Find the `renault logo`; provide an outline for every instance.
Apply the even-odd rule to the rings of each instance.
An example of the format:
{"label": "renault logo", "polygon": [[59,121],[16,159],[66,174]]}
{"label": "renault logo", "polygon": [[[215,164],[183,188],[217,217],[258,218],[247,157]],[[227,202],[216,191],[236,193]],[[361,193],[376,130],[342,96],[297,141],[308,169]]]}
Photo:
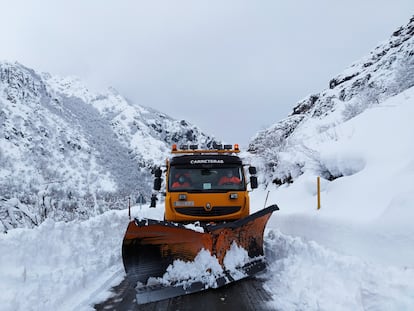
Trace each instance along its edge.
{"label": "renault logo", "polygon": [[207,211],[211,211],[212,207],[210,203],[207,203],[205,206],[205,210]]}

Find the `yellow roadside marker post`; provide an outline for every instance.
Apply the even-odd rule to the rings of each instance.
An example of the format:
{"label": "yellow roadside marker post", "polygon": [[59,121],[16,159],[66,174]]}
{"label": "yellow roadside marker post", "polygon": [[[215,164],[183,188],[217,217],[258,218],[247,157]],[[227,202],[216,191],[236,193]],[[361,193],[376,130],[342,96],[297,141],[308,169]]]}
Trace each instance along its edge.
{"label": "yellow roadside marker post", "polygon": [[321,206],[320,193],[320,176],[318,176],[317,179],[317,209],[319,210]]}

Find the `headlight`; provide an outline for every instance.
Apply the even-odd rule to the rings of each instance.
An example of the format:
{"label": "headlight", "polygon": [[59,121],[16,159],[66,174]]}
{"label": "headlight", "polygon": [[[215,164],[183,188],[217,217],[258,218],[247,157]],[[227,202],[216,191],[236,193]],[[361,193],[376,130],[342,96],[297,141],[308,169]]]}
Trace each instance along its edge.
{"label": "headlight", "polygon": [[237,199],[238,198],[238,194],[236,193],[231,193],[229,196],[230,199]]}

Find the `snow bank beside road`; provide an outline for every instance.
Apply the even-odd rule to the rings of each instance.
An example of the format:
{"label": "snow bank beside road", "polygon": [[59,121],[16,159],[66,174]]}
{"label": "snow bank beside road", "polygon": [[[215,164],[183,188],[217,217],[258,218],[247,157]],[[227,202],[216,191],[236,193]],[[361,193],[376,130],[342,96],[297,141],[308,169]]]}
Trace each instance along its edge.
{"label": "snow bank beside road", "polygon": [[[123,236],[128,222],[127,211],[112,211],[84,222],[74,222],[68,223],[48,221],[33,229],[18,229],[12,230],[7,234],[0,235],[0,297],[2,310],[71,310],[84,299],[91,299],[90,295],[98,289],[107,281],[122,270],[121,248]],[[114,281],[120,281],[118,276]],[[100,297],[95,297],[99,302]]]}
{"label": "snow bank beside road", "polygon": [[315,242],[292,237],[282,234],[278,231],[270,231],[266,240],[267,256],[270,263],[268,274],[273,276],[266,280],[266,289],[273,293],[274,303],[278,310],[356,310],[393,310],[397,311],[406,310],[412,310],[414,303],[414,269],[395,267],[375,264],[362,260],[358,257],[341,255],[321,246]]}

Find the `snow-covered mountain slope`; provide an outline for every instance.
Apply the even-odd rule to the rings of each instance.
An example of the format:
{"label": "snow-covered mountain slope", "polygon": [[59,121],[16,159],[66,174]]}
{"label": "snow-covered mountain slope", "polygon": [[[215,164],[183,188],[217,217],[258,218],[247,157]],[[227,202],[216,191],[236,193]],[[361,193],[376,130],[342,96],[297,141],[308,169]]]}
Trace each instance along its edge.
{"label": "snow-covered mountain slope", "polygon": [[134,153],[138,158],[138,162],[146,166],[165,161],[165,155],[169,153],[172,144],[191,143],[197,144],[201,146],[208,146],[212,144],[214,138],[204,133],[197,127],[190,124],[185,120],[177,121],[166,115],[151,108],[132,104],[119,94],[115,89],[109,88],[107,92],[102,94],[95,94],[89,91],[82,82],[75,77],[67,77],[63,78],[46,74],[44,76],[47,83],[51,88],[68,97],[76,97],[82,99],[83,102],[90,104],[111,127],[120,142]]}
{"label": "snow-covered mountain slope", "polygon": [[126,207],[126,197],[141,194],[148,198],[151,192],[150,168],[155,164],[163,164],[173,143],[193,143],[203,146],[212,144],[214,138],[202,133],[199,128],[184,121],[174,120],[166,115],[152,109],[130,103],[115,91],[110,89],[102,94],[89,91],[78,79],[54,77],[49,74],[40,74],[17,63],[1,62],[0,68],[0,218],[3,230],[22,225],[32,226],[47,218],[61,219],[86,218],[109,208]]}
{"label": "snow-covered mountain slope", "polygon": [[[412,120],[414,113],[414,86],[397,95],[392,96],[371,108],[366,109],[355,117],[328,130],[323,134],[316,133],[303,142],[309,150],[317,150],[311,161],[292,149],[285,151],[285,159],[300,159],[304,164],[304,173],[294,179],[293,184],[285,184],[278,187],[271,185],[253,192],[251,198],[254,205],[267,199],[268,204],[276,202],[281,209],[272,216],[266,228],[274,232],[265,239],[271,262],[266,278],[266,287],[273,293],[275,310],[414,310],[414,223],[414,142],[412,138],[414,127]],[[321,179],[321,208],[317,210],[317,173],[322,168],[339,177],[333,180]],[[311,119],[307,124],[309,132],[313,130]]]}
{"label": "snow-covered mountain slope", "polygon": [[[333,141],[337,140],[339,125],[355,117],[366,109],[375,107],[391,96],[398,94],[414,85],[414,16],[408,24],[395,31],[389,40],[379,45],[367,56],[356,62],[329,82],[329,88],[317,94],[311,95],[300,101],[294,108],[292,113],[288,117],[256,135],[249,144],[249,151],[263,159],[261,166],[266,173],[266,183],[274,182],[278,185],[291,182],[306,171],[310,169],[316,174],[329,180],[355,173],[360,169],[356,165],[352,169],[337,167],[327,167],[322,159],[328,155],[321,153],[318,143],[329,140]],[[356,160],[344,154],[341,160],[347,162]]]}

